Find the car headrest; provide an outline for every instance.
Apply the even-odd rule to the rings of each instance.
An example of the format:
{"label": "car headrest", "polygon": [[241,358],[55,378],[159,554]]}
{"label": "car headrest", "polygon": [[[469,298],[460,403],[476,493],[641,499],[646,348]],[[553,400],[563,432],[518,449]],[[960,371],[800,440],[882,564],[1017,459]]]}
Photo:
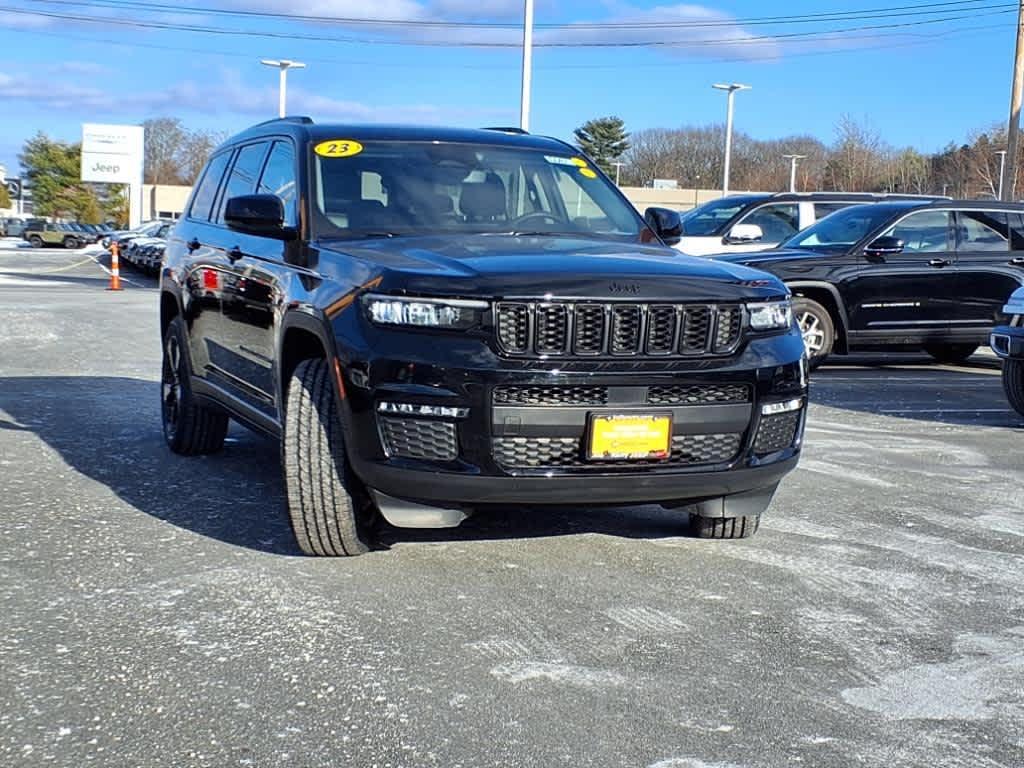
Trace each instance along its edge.
{"label": "car headrest", "polygon": [[497,174],[489,173],[482,182],[463,182],[460,191],[459,206],[462,213],[467,216],[476,219],[490,219],[507,216],[505,185]]}

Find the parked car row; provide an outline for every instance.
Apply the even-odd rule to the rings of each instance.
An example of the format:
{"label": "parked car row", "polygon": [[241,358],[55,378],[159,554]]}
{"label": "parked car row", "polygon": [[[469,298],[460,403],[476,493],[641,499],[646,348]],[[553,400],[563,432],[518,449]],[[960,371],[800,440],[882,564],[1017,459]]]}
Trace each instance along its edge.
{"label": "parked car row", "polygon": [[166,245],[166,240],[162,237],[139,237],[128,242],[121,253],[120,258],[146,274],[158,274]]}
{"label": "parked car row", "polygon": [[107,225],[84,224],[76,222],[51,222],[44,219],[31,219],[24,223],[20,236],[34,248],[48,247],[62,247],[71,249],[80,248],[100,241],[112,228]]}

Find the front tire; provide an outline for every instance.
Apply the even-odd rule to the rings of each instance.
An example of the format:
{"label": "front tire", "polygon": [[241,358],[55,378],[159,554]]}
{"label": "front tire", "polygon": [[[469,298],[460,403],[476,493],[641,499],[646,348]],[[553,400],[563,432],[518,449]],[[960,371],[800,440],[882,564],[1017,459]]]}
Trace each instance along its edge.
{"label": "front tire", "polygon": [[925,345],[924,349],[934,360],[940,363],[954,365],[962,364],[975,353],[978,347],[976,344],[962,343],[960,344],[933,344]]}
{"label": "front tire", "polygon": [[63,247],[66,249],[76,249],[80,247],[79,241],[73,237],[66,237],[63,241]]}
{"label": "front tire", "polygon": [[229,420],[225,414],[201,405],[196,401],[191,391],[189,369],[185,353],[186,346],[184,324],[180,317],[175,317],[170,323],[164,337],[164,343],[161,385],[161,411],[164,437],[167,444],[174,453],[188,456],[213,453],[222,448],[227,432]]}
{"label": "front tire", "polygon": [[1024,416],[1024,360],[1014,359],[1004,360],[1002,378],[1004,390],[1011,405],[1018,413]]}
{"label": "front tire", "polygon": [[40,248],[43,246],[43,242],[42,238],[36,235],[31,235],[28,239],[29,244],[34,248]]}
{"label": "front tire", "polygon": [[691,526],[697,538],[723,540],[748,538],[754,535],[758,529],[760,521],[760,515],[718,518],[712,517],[702,517],[694,515],[691,519]]}
{"label": "front tire", "polygon": [[827,309],[819,303],[804,297],[795,297],[793,301],[793,310],[804,341],[810,369],[815,369],[831,354],[835,341],[835,327],[831,316]]}
{"label": "front tire", "polygon": [[330,377],[328,363],[323,359],[311,359],[300,362],[289,380],[282,445],[282,458],[289,516],[297,544],[305,554],[321,556],[352,556],[367,553],[371,548],[371,533],[379,515],[359,480],[352,472],[346,457],[340,410]]}

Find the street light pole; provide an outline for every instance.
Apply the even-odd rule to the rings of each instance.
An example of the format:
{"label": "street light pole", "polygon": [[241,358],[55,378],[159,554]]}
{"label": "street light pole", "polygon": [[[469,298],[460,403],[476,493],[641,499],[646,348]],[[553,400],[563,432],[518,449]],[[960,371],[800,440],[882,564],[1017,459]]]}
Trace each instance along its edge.
{"label": "street light pole", "polygon": [[280,60],[262,59],[261,63],[267,66],[274,67],[279,69],[279,117],[283,118],[286,114],[287,71],[292,68],[305,68],[305,63],[291,60]]}
{"label": "street light pole", "polygon": [[750,89],[751,86],[741,84],[734,83],[730,84],[713,84],[713,89],[723,90],[727,92],[727,113],[724,162],[723,175],[723,197],[727,195],[729,190],[729,181],[731,157],[732,132],[734,103],[734,96],[736,91]]}
{"label": "street light pole", "polygon": [[521,89],[520,127],[523,131],[529,131],[531,98],[532,63],[534,0],[525,0],[524,11]]}
{"label": "street light pole", "polygon": [[1003,186],[1000,198],[1006,201],[1013,201],[1014,191],[1017,176],[1018,154],[1018,139],[1020,128],[1020,117],[1024,87],[1024,0],[1021,0],[1018,11],[1016,44],[1013,77],[1011,89],[1011,101],[1007,135],[1007,149],[1010,157],[1011,175],[1010,184]]}
{"label": "street light pole", "polygon": [[791,165],[790,174],[790,185],[789,192],[796,192],[796,169],[798,161],[807,157],[805,155],[783,155],[783,158],[790,160]]}
{"label": "street light pole", "polygon": [[615,180],[616,186],[620,186],[620,170],[624,163],[620,161],[612,163],[616,169],[616,173]]}
{"label": "street light pole", "polygon": [[1005,150],[999,150],[994,153],[1000,156],[1000,163],[997,198],[1003,201],[1004,189],[1005,168],[1007,151]]}

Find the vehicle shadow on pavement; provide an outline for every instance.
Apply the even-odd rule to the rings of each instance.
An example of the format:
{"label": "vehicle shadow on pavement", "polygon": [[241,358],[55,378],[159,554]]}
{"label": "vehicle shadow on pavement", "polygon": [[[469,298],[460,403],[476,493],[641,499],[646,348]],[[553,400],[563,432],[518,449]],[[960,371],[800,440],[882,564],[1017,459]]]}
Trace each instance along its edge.
{"label": "vehicle shadow on pavement", "polygon": [[839,358],[812,372],[810,402],[820,405],[879,416],[964,426],[1013,428],[1024,426],[1024,418],[1011,409],[1002,387],[1000,362],[994,357],[975,356],[962,365],[937,365],[925,356],[888,356]]}
{"label": "vehicle shadow on pavement", "polygon": [[[18,434],[33,433],[55,450],[71,469],[105,486],[132,507],[172,525],[237,546],[279,555],[300,555],[287,520],[277,444],[234,425],[223,451],[207,457],[181,457],[168,450],[161,435],[158,382],[115,376],[40,376],[0,378],[0,429]],[[436,530],[397,529],[384,525],[380,534],[380,549],[403,543],[476,541],[564,536],[598,533],[625,538],[662,538],[687,534],[687,514],[653,507],[632,509],[582,508],[576,509],[491,509],[469,518],[459,528]],[[65,492],[63,480],[53,479],[55,497]],[[18,451],[12,438],[5,437],[5,451]],[[40,506],[54,502],[40,497]]]}
{"label": "vehicle shadow on pavement", "polygon": [[[214,455],[188,458],[173,454],[163,442],[159,411],[160,383],[132,378],[111,376],[41,376],[37,377],[0,377],[0,412],[0,428],[14,433],[4,437],[4,453],[15,452],[19,433],[32,432],[54,449],[71,469],[108,487],[130,506],[173,525],[229,544],[287,556],[300,554],[284,514],[284,498],[276,444],[235,426],[223,451]],[[64,493],[63,480],[53,479],[54,498]],[[53,501],[39,498],[42,507]]]}

